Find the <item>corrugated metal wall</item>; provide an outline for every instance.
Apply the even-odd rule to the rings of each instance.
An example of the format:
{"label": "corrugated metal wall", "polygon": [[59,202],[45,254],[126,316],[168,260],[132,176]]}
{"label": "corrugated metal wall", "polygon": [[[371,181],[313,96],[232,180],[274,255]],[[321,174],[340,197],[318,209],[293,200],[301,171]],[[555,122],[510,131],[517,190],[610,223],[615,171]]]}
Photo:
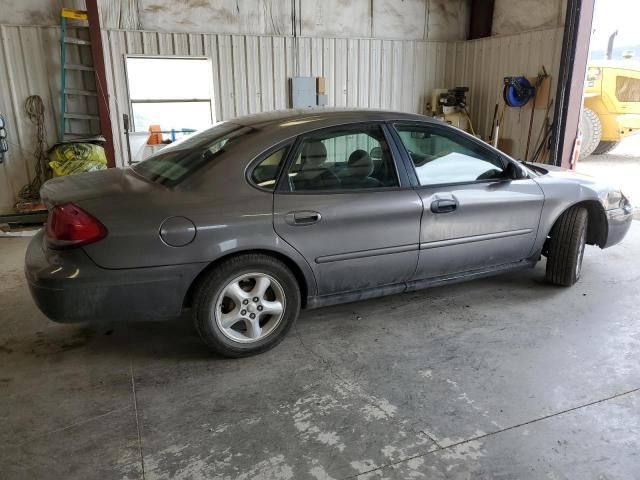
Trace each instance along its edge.
{"label": "corrugated metal wall", "polygon": [[[488,133],[494,105],[501,102],[501,81],[505,75],[520,74],[535,75],[543,63],[554,77],[551,92],[555,94],[562,37],[562,28],[466,42],[435,42],[368,39],[301,38],[266,36],[194,34],[107,30],[103,32],[111,113],[119,166],[126,161],[121,115],[129,111],[125,70],[125,55],[169,55],[208,57],[212,62],[216,119],[221,120],[249,113],[285,108],[288,100],[287,80],[294,75],[326,76],[330,106],[386,108],[414,112],[422,112],[433,88],[467,84],[471,90],[469,107],[476,130],[483,135]],[[22,110],[27,95],[38,94],[45,100],[48,141],[53,144],[58,123],[59,75],[58,28],[4,26],[0,28],[0,84],[5,87],[0,98],[0,111],[7,117],[10,151],[0,169],[0,212],[11,211],[18,191],[28,180],[33,170],[32,149],[35,132]],[[523,154],[529,118],[525,112],[507,111],[503,136],[514,139],[516,157]],[[534,136],[539,128],[543,113],[537,112]]]}
{"label": "corrugated metal wall", "polygon": [[[466,86],[470,87],[469,102],[469,109],[475,130],[485,138],[490,134],[491,122],[496,102],[501,108],[503,103],[502,96],[503,78],[507,76],[522,75],[535,78],[543,64],[552,79],[550,92],[551,98],[555,97],[562,44],[563,28],[553,28],[528,32],[522,34],[489,38],[470,41],[448,43],[446,53],[448,58],[446,65],[445,85]],[[503,128],[500,133],[501,138],[512,139],[514,149],[510,154],[516,158],[524,158],[530,118],[530,110],[508,108],[505,113]],[[531,143],[534,142],[543,125],[544,110],[536,109]]]}
{"label": "corrugated metal wall", "polygon": [[21,188],[31,180],[34,171],[33,146],[35,142],[35,128],[24,112],[24,102],[29,95],[41,95],[45,105],[45,123],[47,130],[47,139],[50,144],[54,143],[58,126],[59,96],[59,30],[54,27],[21,27],[0,25],[0,85],[2,89],[0,96],[0,112],[6,118],[9,149],[4,161],[0,166],[0,213],[11,211]]}
{"label": "corrugated metal wall", "polygon": [[125,65],[125,55],[152,55],[209,57],[212,62],[216,120],[223,120],[247,114],[288,107],[288,77],[297,76],[326,76],[329,105],[340,107],[367,107],[392,109],[413,112],[423,112],[427,93],[444,82],[447,42],[398,41],[367,39],[303,38],[268,36],[194,34],[109,30],[103,32],[109,84],[111,117],[114,129],[116,155],[120,165],[126,158],[122,127],[122,113],[129,113]]}

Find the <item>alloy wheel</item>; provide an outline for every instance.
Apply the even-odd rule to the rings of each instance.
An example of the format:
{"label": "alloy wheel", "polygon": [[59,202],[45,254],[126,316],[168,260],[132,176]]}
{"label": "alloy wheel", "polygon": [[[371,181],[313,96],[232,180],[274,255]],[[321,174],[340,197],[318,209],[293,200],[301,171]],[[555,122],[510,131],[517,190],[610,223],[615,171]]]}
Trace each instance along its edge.
{"label": "alloy wheel", "polygon": [[285,313],[286,301],[283,287],[276,279],[264,273],[255,272],[241,275],[233,279],[223,288],[216,301],[213,313],[217,324],[223,334],[231,340],[241,343],[253,343],[261,340],[270,335],[280,323]]}

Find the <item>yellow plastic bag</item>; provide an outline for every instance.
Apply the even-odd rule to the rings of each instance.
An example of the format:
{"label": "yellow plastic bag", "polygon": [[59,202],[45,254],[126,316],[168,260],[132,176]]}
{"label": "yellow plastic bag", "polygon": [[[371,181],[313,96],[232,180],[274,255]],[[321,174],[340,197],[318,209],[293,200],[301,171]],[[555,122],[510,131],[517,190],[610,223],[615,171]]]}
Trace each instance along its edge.
{"label": "yellow plastic bag", "polygon": [[49,151],[49,164],[53,171],[54,177],[63,176],[92,171],[103,170],[107,169],[107,160],[103,146],[89,143],[65,143],[56,145]]}

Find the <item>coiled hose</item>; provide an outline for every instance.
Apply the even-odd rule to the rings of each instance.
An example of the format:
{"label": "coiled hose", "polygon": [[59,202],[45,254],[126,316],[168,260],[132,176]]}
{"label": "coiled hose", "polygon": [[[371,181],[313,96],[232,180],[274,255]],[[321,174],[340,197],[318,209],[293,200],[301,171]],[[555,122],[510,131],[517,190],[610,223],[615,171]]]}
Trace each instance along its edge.
{"label": "coiled hose", "polygon": [[33,153],[35,161],[35,165],[34,174],[32,180],[19,191],[18,196],[17,209],[21,211],[21,206],[40,199],[39,191],[44,182],[50,177],[50,171],[48,167],[46,149],[47,151],[45,120],[44,116],[45,108],[42,98],[38,95],[31,95],[25,101],[25,112],[29,120],[35,125],[36,133],[36,139]]}

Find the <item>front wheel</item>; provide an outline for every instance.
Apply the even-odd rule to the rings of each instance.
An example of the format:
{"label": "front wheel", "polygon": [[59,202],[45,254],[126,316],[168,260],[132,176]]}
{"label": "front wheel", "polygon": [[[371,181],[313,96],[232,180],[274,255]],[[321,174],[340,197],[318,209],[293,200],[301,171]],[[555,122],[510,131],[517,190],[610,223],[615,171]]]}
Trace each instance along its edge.
{"label": "front wheel", "polygon": [[600,142],[602,134],[602,128],[600,120],[596,113],[585,106],[582,111],[580,127],[582,132],[582,140],[579,158],[583,159],[592,154]]}
{"label": "front wheel", "polygon": [[558,218],[551,231],[547,256],[546,273],[547,282],[563,286],[572,286],[580,278],[586,241],[588,221],[588,211],[582,207],[574,206],[566,211]]}
{"label": "front wheel", "polygon": [[287,267],[275,258],[261,254],[246,254],[226,260],[214,267],[202,281],[196,291],[193,310],[193,318],[195,326],[204,342],[215,352],[228,357],[242,357],[266,351],[281,342],[296,320],[300,309],[300,290],[295,277]]}
{"label": "front wheel", "polygon": [[594,149],[593,154],[600,155],[609,153],[611,151],[619,145],[620,141],[600,141],[600,142],[596,148]]}

